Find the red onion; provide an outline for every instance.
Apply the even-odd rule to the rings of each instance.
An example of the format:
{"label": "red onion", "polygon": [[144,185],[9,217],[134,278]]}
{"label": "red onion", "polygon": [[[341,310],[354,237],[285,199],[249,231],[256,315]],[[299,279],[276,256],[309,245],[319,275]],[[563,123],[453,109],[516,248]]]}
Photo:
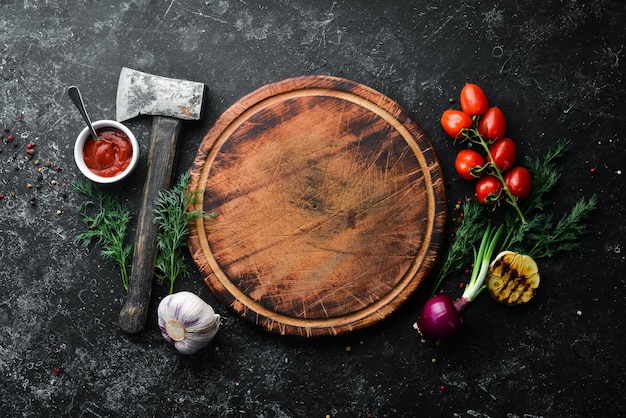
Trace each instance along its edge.
{"label": "red onion", "polygon": [[448,338],[456,334],[461,329],[462,321],[460,314],[467,302],[461,299],[454,301],[446,294],[440,294],[429,299],[425,304],[421,314],[414,326],[422,336],[427,336],[439,339]]}
{"label": "red onion", "polygon": [[460,298],[454,301],[447,294],[438,294],[427,301],[418,319],[413,326],[423,336],[428,336],[440,339],[451,337],[458,332],[462,324],[461,313],[465,306],[472,301],[484,288],[484,282],[488,274],[490,260],[504,227],[502,225],[494,232],[488,223],[478,251],[475,251],[474,264],[470,280]]}

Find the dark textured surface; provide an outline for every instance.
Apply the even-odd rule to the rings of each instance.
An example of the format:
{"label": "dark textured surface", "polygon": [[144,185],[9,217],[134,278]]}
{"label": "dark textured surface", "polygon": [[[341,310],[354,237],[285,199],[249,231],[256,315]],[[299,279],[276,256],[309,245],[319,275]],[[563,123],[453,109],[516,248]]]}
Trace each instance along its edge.
{"label": "dark textured surface", "polygon": [[[622,1],[411,2],[349,1],[115,1],[57,2],[38,0],[0,0],[0,147],[0,264],[0,416],[248,416],[269,417],[330,416],[557,417],[617,416],[625,408],[623,307],[624,296],[624,138],[625,118],[624,85],[625,7]],[[598,194],[600,205],[584,243],[585,254],[564,255],[539,262],[543,282],[534,301],[521,309],[505,308],[483,294],[467,312],[460,337],[437,346],[421,342],[411,326],[428,293],[427,285],[398,313],[370,329],[341,338],[303,341],[269,335],[247,324],[218,304],[196,274],[177,283],[177,289],[197,292],[225,318],[223,328],[209,347],[190,358],[179,355],[161,338],[156,323],[156,305],[166,292],[165,286],[155,287],[146,331],[133,337],[120,332],[116,322],[125,296],[117,271],[94,250],[81,249],[72,240],[83,227],[75,210],[82,199],[69,189],[80,175],[73,163],[72,146],[83,123],[66,94],[68,85],[79,85],[92,119],[114,118],[117,77],[122,66],[170,77],[205,82],[209,88],[206,119],[184,127],[178,171],[188,170],[204,133],[231,103],[262,85],[293,76],[318,73],[348,78],[381,91],[411,112],[429,136],[441,160],[448,184],[449,209],[470,190],[453,173],[454,145],[442,132],[437,119],[467,80],[480,84],[508,117],[508,132],[525,155],[540,156],[558,137],[572,140],[572,150],[564,163],[564,178],[553,194],[555,213],[568,209],[579,197]],[[145,160],[133,180],[114,190],[137,213]],[[150,119],[128,121],[146,154]],[[28,141],[36,142],[34,158],[29,160],[25,151]]]}

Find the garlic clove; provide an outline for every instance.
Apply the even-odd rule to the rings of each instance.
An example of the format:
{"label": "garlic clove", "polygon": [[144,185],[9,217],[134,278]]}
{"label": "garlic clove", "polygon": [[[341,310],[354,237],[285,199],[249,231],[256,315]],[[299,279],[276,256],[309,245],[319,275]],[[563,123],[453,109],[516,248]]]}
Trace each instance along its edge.
{"label": "garlic clove", "polygon": [[209,344],[216,334],[221,324],[221,317],[214,312],[213,308],[192,292],[182,291],[165,297],[160,303],[158,309],[158,321],[160,329],[165,340],[173,344],[176,349],[183,354],[192,354]]}

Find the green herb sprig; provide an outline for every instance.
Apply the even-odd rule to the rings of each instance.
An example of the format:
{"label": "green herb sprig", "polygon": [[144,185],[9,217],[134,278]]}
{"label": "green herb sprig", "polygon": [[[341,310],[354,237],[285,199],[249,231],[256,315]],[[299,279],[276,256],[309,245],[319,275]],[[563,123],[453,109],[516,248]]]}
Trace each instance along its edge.
{"label": "green herb sprig", "polygon": [[581,250],[580,239],[587,229],[587,222],[597,205],[597,197],[594,195],[589,198],[581,198],[570,211],[565,214],[559,221],[555,223],[551,214],[543,213],[535,216],[525,225],[520,225],[510,237],[509,241],[504,244],[506,249],[535,258],[551,257],[562,252]]}
{"label": "green herb sprig", "polygon": [[101,254],[112,261],[120,267],[122,281],[125,291],[129,291],[129,280],[127,268],[132,251],[132,246],[124,243],[131,218],[131,213],[128,207],[109,194],[85,181],[79,181],[73,185],[73,190],[86,196],[88,199],[82,202],[78,210],[87,226],[87,230],[81,233],[76,237],[76,241],[86,247],[95,241],[102,246]]}
{"label": "green herb sprig", "polygon": [[583,197],[577,201],[570,211],[564,214],[560,220],[555,223],[552,213],[547,212],[549,202],[545,197],[554,188],[561,176],[561,169],[558,164],[558,160],[563,157],[569,148],[569,141],[560,141],[548,149],[543,160],[527,158],[526,164],[533,177],[533,189],[530,195],[522,207],[529,220],[526,224],[519,222],[512,211],[508,211],[505,215],[505,222],[507,229],[507,235],[501,248],[527,255],[533,258],[551,257],[561,252],[580,250],[580,238],[586,231],[586,223],[597,206],[597,197],[594,195],[587,199]]}
{"label": "green herb sprig", "polygon": [[449,248],[432,291],[431,298],[438,291],[445,277],[459,270],[464,266],[468,266],[472,263],[473,257],[473,246],[484,233],[487,223],[486,211],[484,206],[479,203],[477,199],[468,199],[462,204],[463,220],[459,225],[454,239]]}
{"label": "green herb sprig", "polygon": [[543,159],[533,158],[526,156],[524,164],[529,170],[533,177],[533,184],[530,195],[522,205],[522,210],[527,214],[531,214],[535,211],[544,211],[550,202],[544,198],[554,188],[561,176],[561,170],[558,162],[566,153],[569,149],[570,141],[560,141],[549,147]]}
{"label": "green herb sprig", "polygon": [[159,192],[155,207],[155,221],[159,227],[157,238],[158,254],[155,269],[155,275],[159,283],[169,280],[169,295],[174,292],[174,283],[177,277],[190,275],[183,252],[189,231],[188,224],[194,218],[201,217],[207,219],[215,217],[216,213],[206,213],[201,210],[189,210],[190,206],[198,202],[201,191],[189,191],[190,174],[186,172],[180,176],[176,184],[170,189]]}

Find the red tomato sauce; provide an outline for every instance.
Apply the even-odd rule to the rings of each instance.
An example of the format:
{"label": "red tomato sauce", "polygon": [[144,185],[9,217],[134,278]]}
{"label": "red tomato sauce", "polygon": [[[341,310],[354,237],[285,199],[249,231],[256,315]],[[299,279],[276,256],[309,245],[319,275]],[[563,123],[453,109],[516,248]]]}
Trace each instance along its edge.
{"label": "red tomato sauce", "polygon": [[97,130],[98,137],[97,141],[90,137],[86,141],[83,148],[83,158],[85,163],[90,170],[96,174],[103,177],[112,177],[124,171],[129,165],[131,161],[133,153],[131,142],[127,135],[115,128],[103,128]]}

